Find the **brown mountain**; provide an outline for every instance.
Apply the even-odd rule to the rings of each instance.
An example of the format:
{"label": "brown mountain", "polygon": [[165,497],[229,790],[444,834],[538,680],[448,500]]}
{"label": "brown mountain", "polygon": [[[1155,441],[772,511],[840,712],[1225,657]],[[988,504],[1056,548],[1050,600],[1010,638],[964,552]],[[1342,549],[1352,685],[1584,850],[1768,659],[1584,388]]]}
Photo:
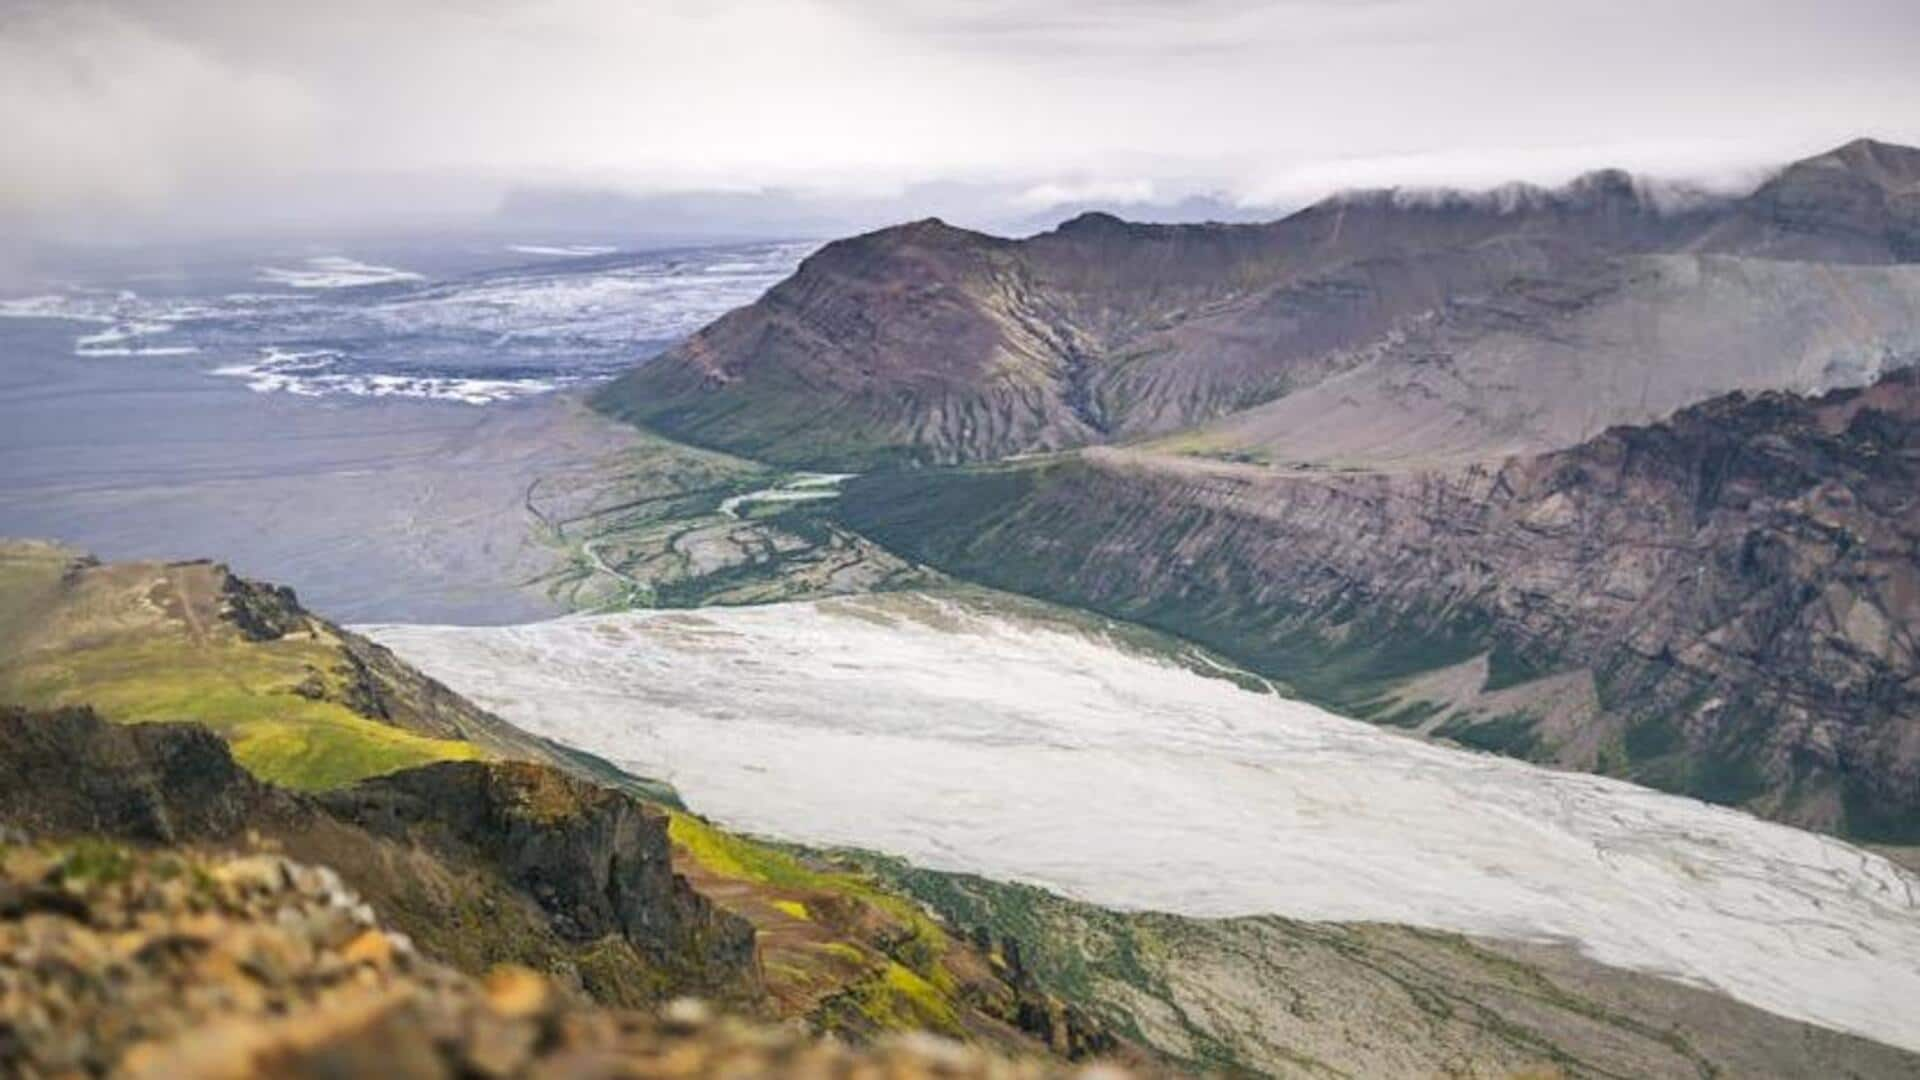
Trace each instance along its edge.
{"label": "brown mountain", "polygon": [[[1680,198],[1607,170],[1552,191],[1518,186],[1483,195],[1370,192],[1337,196],[1280,221],[1258,225],[1147,226],[1089,213],[1035,237],[1010,241],[924,221],[829,244],[769,293],[599,391],[595,406],[680,438],[789,464],[858,469],[903,462],[946,464],[1167,434],[1238,413],[1195,445],[1210,453],[1261,458],[1415,461],[1567,446],[1618,422],[1643,422],[1729,389],[1816,389],[1869,379],[1889,362],[1920,351],[1920,273],[1913,270],[1919,151],[1862,141],[1791,166],[1745,199]],[[1333,414],[1351,433],[1323,451],[1295,436],[1300,421]],[[1476,402],[1482,391],[1505,395],[1483,417]]]}

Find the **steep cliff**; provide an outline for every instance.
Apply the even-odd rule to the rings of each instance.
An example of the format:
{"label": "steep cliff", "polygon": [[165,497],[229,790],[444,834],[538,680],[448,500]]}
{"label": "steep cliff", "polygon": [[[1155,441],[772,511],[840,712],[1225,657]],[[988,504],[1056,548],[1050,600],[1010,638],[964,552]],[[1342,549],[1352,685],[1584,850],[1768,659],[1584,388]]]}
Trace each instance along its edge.
{"label": "steep cliff", "polygon": [[1894,841],[1920,837],[1920,678],[1914,626],[1920,622],[1920,376],[1902,371],[1867,389],[1808,399],[1777,393],[1716,399],[1651,426],[1616,429],[1567,451],[1447,470],[1355,473],[1256,467],[1111,449],[944,473],[873,476],[849,484],[841,511],[850,524],[897,550],[963,576],[1132,618],[1197,639],[1337,708],[1492,750],[1630,777],[1820,829]]}

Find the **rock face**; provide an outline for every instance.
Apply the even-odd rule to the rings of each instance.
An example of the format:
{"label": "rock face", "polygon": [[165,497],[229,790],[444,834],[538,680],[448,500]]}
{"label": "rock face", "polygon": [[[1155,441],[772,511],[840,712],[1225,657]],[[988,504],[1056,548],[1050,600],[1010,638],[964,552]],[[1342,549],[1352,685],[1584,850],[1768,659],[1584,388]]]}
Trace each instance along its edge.
{"label": "rock face", "polygon": [[118,725],[79,708],[43,713],[0,707],[0,834],[72,843],[121,842],[156,848],[261,852],[327,867],[426,956],[474,975],[506,963],[544,971],[566,992],[616,1006],[647,1006],[690,993],[746,1013],[792,1019],[863,1042],[908,1030],[932,1030],[1022,1054],[1139,1056],[1096,1021],[1067,1006],[993,951],[959,941],[902,896],[850,875],[822,870],[694,819],[534,763],[445,762],[393,773],[311,796],[261,783],[236,764],[223,741],[199,726],[172,724]]}
{"label": "rock face", "polygon": [[522,763],[486,764],[452,761],[379,777],[319,798],[332,814],[387,840],[413,843],[443,859],[494,867],[515,891],[534,898],[561,939],[587,944],[614,934],[639,948],[656,969],[671,973],[676,989],[723,994],[753,981],[754,932],[748,922],[719,913],[673,871],[666,815],[619,793],[585,784],[545,767]]}
{"label": "rock face", "polygon": [[1145,622],[1204,642],[1330,706],[1480,747],[1632,778],[1823,830],[1892,841],[1920,840],[1920,474],[1920,376],[1907,372],[1814,400],[1778,393],[1720,398],[1648,427],[1619,428],[1569,450],[1447,470],[1356,473],[1271,469],[1105,449],[1018,465],[866,477],[848,485],[841,510],[850,524],[897,550],[968,577]]}
{"label": "rock face", "polygon": [[[1407,443],[1388,421],[1372,438],[1337,452],[1490,454],[1565,447],[1618,422],[1645,422],[1682,405],[1734,389],[1815,389],[1871,378],[1886,359],[1920,355],[1920,276],[1893,265],[1915,260],[1920,151],[1863,141],[1791,166],[1745,199],[1675,198],[1608,170],[1553,191],[1515,186],[1482,196],[1372,192],[1337,196],[1280,221],[1261,225],[1147,226],[1089,213],[1037,237],[1005,241],[927,220],[829,244],[769,293],[599,391],[595,407],[683,439],[783,463],[856,470],[897,463],[947,464],[1166,434],[1356,378],[1363,398],[1406,401],[1431,388],[1431,367],[1475,390],[1506,388],[1540,348],[1559,349],[1573,370],[1600,373],[1577,386],[1543,384],[1579,416],[1528,429],[1523,412],[1493,423],[1475,415],[1472,395],[1419,421],[1442,429]],[[1204,448],[1228,455],[1299,455],[1284,415],[1207,437]],[[1742,329],[1747,312],[1784,312],[1791,336]],[[1661,379],[1673,359],[1687,359],[1688,378]],[[1750,342],[1773,343],[1753,357]]]}
{"label": "rock face", "polygon": [[0,819],[17,829],[39,834],[99,834],[147,844],[177,844],[199,839],[239,835],[248,829],[310,817],[312,811],[297,799],[258,782],[235,764],[224,742],[203,728],[166,725],[117,726],[104,722],[89,709],[75,708],[35,714],[18,708],[0,707],[0,734],[7,751],[0,755]]}
{"label": "rock face", "polygon": [[460,762],[408,770],[314,798],[263,785],[237,766],[222,741],[202,728],[183,725],[115,726],[82,709],[38,715],[12,708],[0,713],[0,823],[47,837],[99,836],[145,844],[274,848],[331,866],[432,955],[474,969],[508,961],[568,972],[594,997],[635,1004],[679,991],[753,1000],[758,978],[751,926],[715,908],[673,873],[664,812],[536,764]]}

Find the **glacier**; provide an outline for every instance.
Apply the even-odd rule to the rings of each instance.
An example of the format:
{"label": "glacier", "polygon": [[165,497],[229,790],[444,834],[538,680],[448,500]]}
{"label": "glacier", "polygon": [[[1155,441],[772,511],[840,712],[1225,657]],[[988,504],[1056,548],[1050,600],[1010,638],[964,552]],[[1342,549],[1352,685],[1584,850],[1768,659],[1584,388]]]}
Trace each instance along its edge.
{"label": "glacier", "polygon": [[1420,741],[1219,677],[1193,651],[1145,643],[1126,628],[1020,601],[963,592],[883,595],[752,607],[579,616],[508,627],[386,625],[360,628],[410,662],[521,726],[674,783],[694,808],[731,827],[787,840],[885,851],[931,868],[1026,882],[1097,904],[1202,917],[1274,914],[1306,919],[1393,922],[1488,937],[1569,943],[1600,962],[1706,986],[1773,1012],[1920,1050],[1920,881],[1881,857],[1834,839],[1618,781]]}

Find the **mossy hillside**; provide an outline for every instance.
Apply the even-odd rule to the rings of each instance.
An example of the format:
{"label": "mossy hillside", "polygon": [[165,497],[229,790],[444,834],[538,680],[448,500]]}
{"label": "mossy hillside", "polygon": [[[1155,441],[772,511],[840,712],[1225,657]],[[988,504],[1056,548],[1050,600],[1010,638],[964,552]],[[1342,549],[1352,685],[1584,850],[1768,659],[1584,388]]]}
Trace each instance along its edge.
{"label": "mossy hillside", "polygon": [[[1120,531],[1139,510],[1121,501],[1094,500],[1065,507],[1046,495],[1085,487],[1100,479],[1088,465],[1070,456],[1034,462],[859,478],[849,482],[837,511],[849,525],[901,553],[968,580],[1101,613],[1200,644],[1258,673],[1283,682],[1308,700],[1344,711],[1359,711],[1411,676],[1448,667],[1495,648],[1494,628],[1483,612],[1450,606],[1382,611],[1353,600],[1318,607],[1262,598],[1262,584],[1232,560],[1219,560],[1158,588],[1142,590],[1132,574],[1106,573],[1086,560],[1086,539]],[[1205,520],[1205,510],[1186,506],[1167,515],[1148,546],[1156,551],[1175,552]]]}
{"label": "mossy hillside", "polygon": [[589,399],[590,406],[603,414],[704,450],[732,454],[789,468],[858,472],[923,463],[924,453],[909,437],[876,419],[874,403],[854,397],[826,397],[784,372],[766,371],[754,379],[730,386],[725,393],[694,393],[661,397],[639,386],[647,377],[635,372],[607,384]]}
{"label": "mossy hillside", "polygon": [[78,557],[76,552],[58,545],[43,542],[0,540],[0,655],[9,650],[8,642],[19,642],[28,636],[47,610],[58,602],[62,581]]}
{"label": "mossy hillside", "polygon": [[300,790],[318,790],[433,761],[478,759],[486,755],[471,743],[422,736],[363,717],[337,702],[304,697],[326,683],[337,656],[323,644],[309,641],[196,643],[163,634],[79,648],[0,669],[0,697],[32,707],[91,704],[104,716],[124,722],[196,720],[228,739],[240,764],[263,779]]}
{"label": "mossy hillside", "polygon": [[335,636],[316,620],[270,641],[251,638],[221,613],[224,571],[205,563],[98,565],[46,544],[0,548],[0,617],[15,620],[15,632],[0,642],[0,701],[40,708],[88,704],[110,719],[126,722],[197,720],[229,740],[239,763],[262,778],[295,789],[318,790],[433,761],[477,759],[487,754],[468,741],[422,735],[360,714],[346,703],[357,699],[356,672]]}
{"label": "mossy hillside", "polygon": [[1198,1074],[1368,1077],[1375,1075],[1604,1076],[1905,1075],[1915,1060],[1908,1054],[1772,1016],[1655,977],[1608,970],[1557,950],[1473,940],[1452,934],[1379,924],[1310,923],[1278,918],[1192,919],[1156,913],[1111,911],[1028,886],[926,870],[886,856],[850,852],[849,858],[958,925],[1021,944],[1020,962],[1048,987],[1110,1025]]}
{"label": "mossy hillside", "polygon": [[693,815],[675,811],[669,825],[679,868],[702,890],[756,924],[768,989],[784,1011],[798,1011],[820,1028],[860,1037],[893,1030],[929,1029],[957,1036],[969,1034],[962,1015],[991,995],[979,962],[913,901],[861,871],[825,865],[819,857],[726,832]]}

